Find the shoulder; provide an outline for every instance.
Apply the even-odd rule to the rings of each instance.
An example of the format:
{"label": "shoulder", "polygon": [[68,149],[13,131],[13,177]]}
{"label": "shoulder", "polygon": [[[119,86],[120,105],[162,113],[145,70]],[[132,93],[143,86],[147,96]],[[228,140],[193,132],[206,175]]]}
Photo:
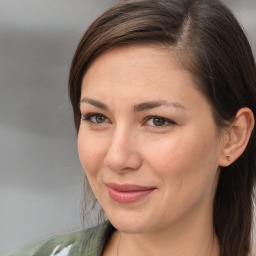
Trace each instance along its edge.
{"label": "shoulder", "polygon": [[94,256],[101,255],[103,249],[107,241],[113,232],[114,230],[113,226],[108,222],[104,223],[95,227],[80,231],[67,234],[54,236],[30,245],[8,256],[62,256],[74,255],[81,256],[79,255],[88,256]]}

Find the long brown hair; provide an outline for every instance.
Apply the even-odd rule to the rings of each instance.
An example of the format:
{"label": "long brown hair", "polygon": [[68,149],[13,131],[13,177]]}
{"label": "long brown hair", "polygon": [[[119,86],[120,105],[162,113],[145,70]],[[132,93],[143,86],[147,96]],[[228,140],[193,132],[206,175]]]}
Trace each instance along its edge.
{"label": "long brown hair", "polygon": [[[69,93],[74,112],[75,130],[79,130],[81,115],[79,108],[82,78],[92,62],[103,53],[121,45],[134,44],[161,44],[171,49],[185,68],[190,70],[200,81],[198,87],[212,105],[212,111],[217,127],[221,129],[230,123],[234,118],[238,110],[243,107],[249,107],[256,117],[256,72],[255,61],[250,46],[243,30],[229,9],[219,1],[215,0],[135,0],[121,3],[107,11],[92,24],[82,38],[75,53],[71,67],[69,81]],[[247,148],[241,157],[228,167],[222,168],[213,205],[213,217],[214,229],[220,245],[220,256],[248,256],[251,249],[253,214],[253,196],[256,179],[256,132],[254,128]]]}

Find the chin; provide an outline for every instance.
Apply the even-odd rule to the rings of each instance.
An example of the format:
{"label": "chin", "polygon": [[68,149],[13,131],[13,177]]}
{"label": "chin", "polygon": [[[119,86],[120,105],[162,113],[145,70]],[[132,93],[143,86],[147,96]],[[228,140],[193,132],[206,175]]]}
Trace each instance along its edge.
{"label": "chin", "polygon": [[117,221],[111,221],[112,225],[118,230],[124,233],[135,234],[140,234],[146,232],[147,230],[144,225],[139,225],[136,223],[131,223],[124,221],[121,223]]}
{"label": "chin", "polygon": [[139,216],[136,214],[134,214],[127,212],[124,214],[118,214],[110,215],[108,216],[109,220],[114,227],[118,230],[125,233],[138,234],[146,232],[149,230],[151,225],[152,225],[152,221],[147,221],[144,216]]}

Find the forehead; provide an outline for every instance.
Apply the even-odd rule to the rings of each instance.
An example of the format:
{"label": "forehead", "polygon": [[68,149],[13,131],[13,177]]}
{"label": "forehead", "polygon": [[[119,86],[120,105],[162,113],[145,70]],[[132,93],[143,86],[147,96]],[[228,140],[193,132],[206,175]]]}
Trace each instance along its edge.
{"label": "forehead", "polygon": [[[164,46],[160,45],[131,45],[127,46],[120,46],[112,49],[104,53],[94,60],[88,69],[84,76],[83,81],[83,85],[93,81],[104,80],[101,78],[121,81],[125,79],[127,80],[136,77],[136,79],[144,79],[144,83],[147,79],[157,78],[158,80],[165,76],[170,71],[179,70],[183,70],[183,68],[177,60],[176,56],[173,50],[168,49]],[[191,80],[193,77],[191,73]]]}
{"label": "forehead", "polygon": [[82,86],[81,97],[98,97],[111,98],[117,100],[123,100],[124,104],[130,96],[135,100],[139,101],[158,100],[161,98],[165,100],[180,101],[184,102],[188,101],[191,96],[196,94],[197,97],[204,97],[198,90],[197,80],[193,74],[180,65],[172,51],[163,46],[135,45],[115,48],[103,54],[92,63],[85,75],[82,82]]}
{"label": "forehead", "polygon": [[[145,80],[154,78],[161,79],[161,76],[164,77],[171,71],[178,70],[184,70],[181,66],[174,55],[172,51],[163,46],[153,45],[130,45],[128,46],[117,47],[108,51],[104,53],[94,60],[85,74],[83,80],[83,85],[90,81],[97,81],[105,79],[109,79],[121,81],[136,77],[136,79],[144,79]],[[194,77],[190,73],[191,78]]]}

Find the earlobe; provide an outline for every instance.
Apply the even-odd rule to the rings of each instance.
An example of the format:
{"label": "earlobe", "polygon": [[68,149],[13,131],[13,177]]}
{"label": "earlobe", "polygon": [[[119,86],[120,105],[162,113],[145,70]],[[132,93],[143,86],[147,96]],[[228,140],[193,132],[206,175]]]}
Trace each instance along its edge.
{"label": "earlobe", "polygon": [[250,108],[241,108],[237,113],[235,119],[227,130],[226,137],[219,160],[219,165],[224,167],[228,166],[241,156],[244,151],[245,150],[251,135],[252,131],[253,130],[255,121],[253,113]]}

